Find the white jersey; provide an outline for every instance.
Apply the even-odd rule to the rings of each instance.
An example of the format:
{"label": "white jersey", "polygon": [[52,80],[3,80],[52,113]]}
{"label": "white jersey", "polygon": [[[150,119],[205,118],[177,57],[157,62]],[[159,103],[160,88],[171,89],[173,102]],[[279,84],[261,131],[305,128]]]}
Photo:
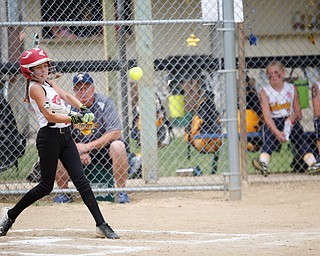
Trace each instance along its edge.
{"label": "white jersey", "polygon": [[271,85],[266,86],[262,89],[267,93],[269,100],[269,105],[271,113],[272,118],[277,118],[286,117],[293,113],[293,109],[294,95],[295,91],[294,89],[294,85],[290,83],[284,82],[284,86],[282,90],[279,92],[274,89]]}
{"label": "white jersey", "polygon": [[[46,82],[44,83],[46,84],[40,84],[44,90],[46,98],[46,102],[48,102],[48,106],[53,110],[51,111],[67,116],[70,111],[63,100],[53,88],[53,87]],[[30,102],[37,116],[40,127],[41,128],[48,125],[48,121],[42,113],[39,108],[35,100],[33,100],[30,96]],[[69,126],[71,124],[61,123],[57,123],[49,127],[56,128],[61,128]],[[29,91],[29,96],[31,87],[36,83],[32,81],[30,82]]]}

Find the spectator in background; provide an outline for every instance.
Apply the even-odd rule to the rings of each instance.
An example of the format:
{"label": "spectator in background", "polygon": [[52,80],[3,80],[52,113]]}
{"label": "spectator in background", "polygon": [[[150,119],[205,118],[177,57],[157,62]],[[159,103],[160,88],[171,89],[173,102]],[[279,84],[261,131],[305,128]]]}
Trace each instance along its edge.
{"label": "spectator in background", "polygon": [[258,94],[256,90],[256,81],[254,78],[250,78],[248,75],[246,79],[247,84],[246,89],[246,100],[247,104],[246,109],[251,109],[255,111],[260,117],[261,115],[261,109],[260,100]]}
{"label": "spectator in background", "polygon": [[258,159],[253,159],[253,166],[265,176],[267,176],[270,172],[268,166],[272,153],[280,147],[282,142],[283,143],[287,141],[285,132],[284,131],[286,120],[293,124],[292,125],[291,132],[289,137],[293,145],[308,166],[308,173],[315,173],[320,171],[320,164],[316,162],[316,160],[309,146],[305,141],[303,128],[299,122],[302,117],[302,115],[297,88],[292,84],[284,81],[285,73],[284,65],[277,61],[273,61],[268,66],[266,71],[270,84],[261,89],[260,93],[262,114],[264,119],[262,152]]}
{"label": "spectator in background", "polygon": [[[259,131],[263,124],[262,119],[261,107],[260,100],[259,96],[256,90],[256,82],[255,78],[250,78],[248,75],[246,78],[247,85],[246,88],[246,109],[254,111],[257,115],[253,114],[249,116],[247,111],[247,120],[251,117],[251,120],[248,121],[252,124],[255,124],[255,120],[254,117],[258,117],[257,118],[258,123],[256,123],[257,129]],[[249,151],[258,151],[262,145],[262,141],[261,136],[255,136],[253,137],[249,137],[247,138],[248,148]]]}
{"label": "spectator in background", "polygon": [[66,26],[60,26],[62,27],[57,26],[53,26],[50,31],[52,35],[52,38],[64,38],[68,39],[73,40],[77,39],[77,36],[70,31]]}
{"label": "spectator in background", "polygon": [[320,92],[320,82],[318,81],[312,85],[312,98],[314,117],[314,126],[316,135],[316,139],[318,151],[320,154]]}
{"label": "spectator in background", "polygon": [[[99,166],[103,169],[108,163],[112,164],[113,174],[118,188],[124,188],[126,185],[126,181],[128,173],[128,158],[125,144],[122,140],[122,126],[121,121],[114,104],[111,99],[106,96],[95,92],[94,82],[91,76],[86,73],[80,73],[73,78],[73,89],[76,96],[95,116],[95,122],[97,126],[90,135],[85,135],[77,128],[73,129],[72,135],[76,143],[84,168],[88,168],[91,170]],[[57,171],[56,181],[59,187],[63,189],[68,188],[68,175],[62,166]],[[72,201],[71,196],[65,195],[58,195],[54,200],[55,203],[67,203]],[[129,198],[126,192],[119,192],[117,196],[118,203],[129,203]]]}
{"label": "spectator in background", "polygon": [[[260,99],[258,94],[256,90],[256,80],[253,78],[248,77],[250,76],[246,76],[246,82],[245,80],[246,86],[245,88],[246,92],[246,109],[250,109],[254,111],[260,116],[261,116],[261,110]],[[238,85],[237,90],[238,88],[238,109],[240,108],[239,103],[240,105],[240,81],[239,79],[237,83]]]}
{"label": "spectator in background", "polygon": [[[241,82],[238,78],[238,88],[237,86],[238,92],[238,118],[239,116],[238,125],[238,129],[240,133],[240,110],[243,109],[242,104],[245,104],[246,112],[246,132],[248,133],[259,132],[262,125],[260,99],[256,90],[256,81],[254,78],[250,78],[247,74],[245,81],[245,102],[240,102],[241,93],[243,89],[242,88]],[[247,149],[252,152],[260,149],[262,142],[261,136],[257,135],[255,136],[247,136]]]}

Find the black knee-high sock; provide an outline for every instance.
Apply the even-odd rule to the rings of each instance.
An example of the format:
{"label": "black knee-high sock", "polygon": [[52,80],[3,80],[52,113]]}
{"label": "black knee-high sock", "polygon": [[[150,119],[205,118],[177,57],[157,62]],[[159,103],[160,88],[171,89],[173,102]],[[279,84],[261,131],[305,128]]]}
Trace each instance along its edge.
{"label": "black knee-high sock", "polygon": [[81,196],[85,204],[88,208],[96,222],[96,226],[100,226],[104,221],[104,219],[101,212],[94,195],[91,189],[89,190],[87,190],[81,194]]}
{"label": "black knee-high sock", "polygon": [[38,194],[37,192],[36,194],[34,189],[31,189],[30,191],[26,193],[14,207],[8,211],[8,217],[13,220],[17,220],[16,219],[24,209],[25,209],[31,205],[38,200],[45,196],[44,194]]}

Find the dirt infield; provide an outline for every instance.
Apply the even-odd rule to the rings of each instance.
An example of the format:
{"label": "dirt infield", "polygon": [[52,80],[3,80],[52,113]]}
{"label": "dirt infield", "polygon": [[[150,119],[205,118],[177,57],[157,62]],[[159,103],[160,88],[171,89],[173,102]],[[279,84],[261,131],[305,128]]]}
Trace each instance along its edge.
{"label": "dirt infield", "polygon": [[6,237],[0,237],[0,255],[65,255],[88,255],[92,256],[111,255],[228,255],[320,255],[320,182],[300,182],[292,184],[254,185],[243,185],[242,201],[229,201],[228,196],[216,191],[211,192],[143,193],[131,194],[132,203],[124,205],[105,203],[99,203],[104,214],[109,223],[121,236],[121,240],[112,240],[95,238],[94,222],[84,205],[77,202],[66,205],[53,205],[47,202],[41,202],[36,206],[29,207],[18,219]]}

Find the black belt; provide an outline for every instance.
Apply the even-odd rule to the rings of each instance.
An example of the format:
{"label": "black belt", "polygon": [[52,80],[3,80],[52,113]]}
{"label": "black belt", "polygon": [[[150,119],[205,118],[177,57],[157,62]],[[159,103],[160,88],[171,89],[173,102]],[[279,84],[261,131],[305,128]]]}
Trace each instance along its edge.
{"label": "black belt", "polygon": [[68,127],[57,128],[53,127],[49,129],[57,129],[61,135],[62,134],[63,134],[71,132],[71,126],[66,126]]}

